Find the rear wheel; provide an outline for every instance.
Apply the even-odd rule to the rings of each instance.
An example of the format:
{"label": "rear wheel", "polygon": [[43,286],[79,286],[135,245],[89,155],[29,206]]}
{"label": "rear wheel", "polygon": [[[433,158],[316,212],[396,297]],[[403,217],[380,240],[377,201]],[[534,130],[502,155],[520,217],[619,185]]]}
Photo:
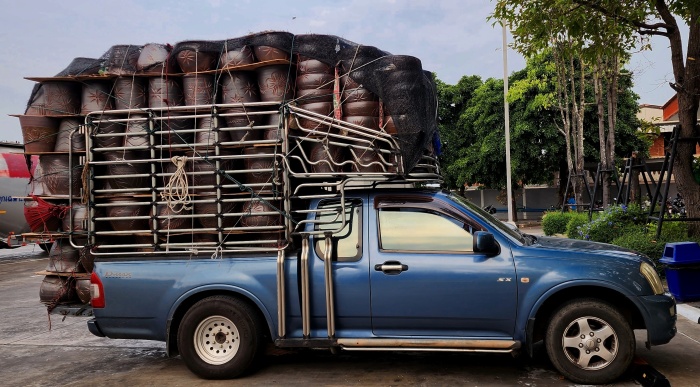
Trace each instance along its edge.
{"label": "rear wheel", "polygon": [[178,331],[178,346],[181,355],[190,370],[201,377],[209,379],[223,379],[236,377],[251,369],[257,359],[262,353],[263,338],[256,311],[246,303],[238,299],[226,296],[212,296],[195,303],[186,313]]}
{"label": "rear wheel", "polygon": [[554,314],[546,333],[545,345],[551,361],[561,373],[573,382],[599,384],[612,382],[623,374],[631,363],[635,350],[635,339],[631,327],[622,315],[611,305],[594,299],[584,299],[571,302],[565,305]]}

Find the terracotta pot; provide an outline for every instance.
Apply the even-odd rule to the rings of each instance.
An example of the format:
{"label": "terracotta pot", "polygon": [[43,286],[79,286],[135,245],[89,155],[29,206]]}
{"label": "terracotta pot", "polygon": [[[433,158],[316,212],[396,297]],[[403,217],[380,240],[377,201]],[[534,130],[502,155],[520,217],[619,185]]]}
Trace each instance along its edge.
{"label": "terracotta pot", "polygon": [[[87,231],[87,222],[89,219],[88,209],[84,204],[74,203],[69,211],[67,212],[62,220],[62,230],[65,232],[83,232]],[[71,219],[73,223],[73,227],[71,229]]]}
{"label": "terracotta pot", "polygon": [[345,105],[345,103],[361,102],[368,101],[377,101],[379,100],[378,96],[367,89],[360,87],[361,88],[344,89],[342,95],[342,101]]}
{"label": "terracotta pot", "polygon": [[262,138],[265,140],[281,140],[284,135],[284,131],[281,127],[280,118],[280,114],[273,114],[269,115],[267,120],[266,125],[270,126],[274,126],[274,128],[269,128],[264,130]]}
{"label": "terracotta pot", "polygon": [[114,103],[115,109],[121,110],[124,109],[142,109],[148,107],[148,91],[147,82],[144,78],[128,77],[125,77],[116,79],[114,89]]}
{"label": "terracotta pot", "polygon": [[[315,102],[313,103],[307,103],[299,105],[300,108],[315,113],[328,117],[328,119],[323,121],[329,122],[334,115],[334,107],[333,102]],[[303,128],[313,130],[311,129],[320,130],[326,132],[330,130],[335,131],[335,129],[332,129],[323,123],[304,118],[299,118],[299,125]]]}
{"label": "terracotta pot", "polygon": [[[70,118],[66,118],[61,121],[56,142],[54,149],[55,152],[70,152],[72,146],[72,152],[85,152],[85,135],[78,132],[77,129],[82,124],[81,120]],[[72,137],[72,143],[71,140],[71,132],[73,132]]]}
{"label": "terracotta pot", "polygon": [[[279,201],[268,201],[270,204],[264,202],[258,199],[251,199],[252,200],[244,203],[242,211],[241,223],[244,227],[265,227],[265,226],[277,226],[282,224],[281,214],[278,213],[270,204],[274,205],[278,209],[281,211],[282,208]],[[271,214],[263,214],[267,212],[275,212]],[[261,194],[262,198],[265,194]]]}
{"label": "terracotta pot", "polygon": [[25,152],[30,153],[50,152],[54,151],[60,121],[56,119],[42,116],[32,116],[24,115],[19,117],[25,148]]}
{"label": "terracotta pot", "polygon": [[153,221],[157,222],[155,228],[162,231],[183,229],[187,229],[191,228],[193,220],[188,218],[172,217],[179,215],[186,215],[191,212],[184,210],[179,213],[173,210],[168,205],[160,204],[157,207],[157,218]]}
{"label": "terracotta pot", "polygon": [[45,276],[40,287],[40,302],[50,305],[54,305],[64,303],[68,303],[75,300],[77,296],[76,295],[72,279],[66,277],[50,276]]}
{"label": "terracotta pot", "polygon": [[177,53],[176,58],[178,64],[183,72],[188,73],[200,72],[212,70],[218,59],[216,54],[209,52],[204,52],[197,49],[183,49]]}
{"label": "terracotta pot", "polygon": [[347,75],[342,75],[340,78],[340,86],[341,90],[356,89],[361,87],[361,84],[357,82],[353,79]]}
{"label": "terracotta pot", "polygon": [[398,131],[394,123],[393,117],[391,116],[384,116],[383,125],[381,129],[385,131],[385,132],[389,134],[394,135],[398,134]]}
{"label": "terracotta pot", "polygon": [[254,47],[254,52],[257,59],[261,62],[280,59],[289,59],[290,56],[288,52],[271,46],[260,45]]}
{"label": "terracotta pot", "polygon": [[343,116],[366,116],[379,117],[379,101],[361,101],[359,102],[352,102],[344,103],[342,106]]}
{"label": "terracotta pot", "polygon": [[[212,160],[194,160],[192,169],[188,169],[200,174],[192,174],[192,184],[194,192],[199,194],[208,193],[216,193],[216,187],[200,188],[197,187],[215,186],[217,173],[216,162]],[[223,171],[233,169],[233,160],[220,160],[220,169]],[[221,184],[228,184],[230,183],[223,175],[221,178]]]}
{"label": "terracotta pot", "polygon": [[379,129],[379,121],[377,116],[343,116],[342,120],[356,125],[371,129]]}
{"label": "terracotta pot", "polygon": [[137,65],[140,54],[141,47],[134,45],[114,45],[109,50],[102,58],[104,61],[104,65],[103,74],[114,75],[130,75],[135,73],[137,69]]}
{"label": "terracotta pot", "polygon": [[386,166],[383,167],[384,163],[382,162],[380,157],[375,150],[369,149],[363,149],[353,148],[354,156],[352,156],[354,162],[352,166],[354,172],[367,173],[373,173],[384,172],[384,168],[389,168]]}
{"label": "terracotta pot", "polygon": [[126,132],[125,130],[126,136],[124,140],[125,147],[129,148],[147,146],[149,145],[149,133],[148,135],[149,124],[147,120],[145,120],[146,116],[137,115],[133,115],[129,118],[137,119],[144,118],[144,120],[127,121]]}
{"label": "terracotta pot", "polygon": [[[195,135],[195,142],[199,145],[197,146],[212,147],[217,143],[216,138],[218,131],[218,142],[221,143],[230,141],[229,132],[219,131],[218,128],[214,128],[212,117],[203,117],[197,119],[196,125],[197,129],[203,129],[203,131],[197,132]],[[223,118],[218,118],[219,122],[223,121]]]}
{"label": "terracotta pot", "polygon": [[149,107],[154,108],[162,108],[170,106],[182,106],[184,102],[182,88],[179,81],[173,78],[149,78]]}
{"label": "terracotta pot", "polygon": [[314,59],[300,58],[297,64],[297,69],[300,75],[301,74],[321,73],[335,75],[334,67],[326,64],[318,60]]}
{"label": "terracotta pot", "polygon": [[148,74],[154,74],[158,75],[165,74],[171,74],[176,72],[174,68],[177,61],[174,59],[169,60],[171,48],[169,45],[158,44],[154,43],[150,43],[143,46],[137,62],[137,68],[141,73]]}
{"label": "terracotta pot", "polygon": [[42,178],[46,188],[53,195],[69,195],[69,183],[72,183],[72,195],[77,197],[80,193],[81,185],[82,165],[79,164],[79,158],[75,155],[69,168],[69,155],[51,155],[47,154],[40,156],[40,162],[43,173]]}
{"label": "terracotta pot", "polygon": [[90,290],[91,284],[90,279],[77,279],[75,285],[77,296],[83,304],[88,304],[91,300],[91,295]]}
{"label": "terracotta pot", "polygon": [[38,88],[31,98],[26,114],[29,115],[71,115],[80,114],[81,108],[81,85],[75,82],[57,81],[52,81],[48,82],[41,82]]}
{"label": "terracotta pot", "polygon": [[[140,158],[141,154],[130,151],[115,151],[113,152],[104,152],[103,156],[105,160],[111,162],[107,167],[109,176],[124,175],[131,175],[148,173],[149,169],[147,163],[133,163],[129,161]],[[122,177],[113,177],[106,180],[112,189],[133,189],[146,187],[149,181],[147,177],[126,176]]]}
{"label": "terracotta pot", "polygon": [[[218,210],[217,203],[194,203],[194,210],[195,214],[218,214]],[[218,228],[218,217],[199,217],[199,223],[205,228]],[[236,203],[228,202],[221,202],[221,214],[232,213],[236,212]],[[222,228],[233,227],[237,221],[237,217],[227,216],[222,216]],[[203,199],[207,197],[202,197]]]}
{"label": "terracotta pot", "polygon": [[260,93],[256,75],[254,73],[246,71],[233,71],[222,74],[221,78],[222,104],[242,103],[251,102],[260,102]]}
{"label": "terracotta pot", "polygon": [[255,62],[254,51],[250,46],[245,46],[235,49],[225,49],[220,58],[220,68],[225,69],[225,68],[251,64]]}
{"label": "terracotta pot", "polygon": [[[247,155],[256,156],[254,157],[244,158],[244,165],[246,170],[259,170],[257,171],[250,171],[246,173],[245,183],[248,184],[272,183],[274,179],[272,170],[274,163],[274,147],[249,147],[244,149],[243,154]],[[260,170],[268,169],[268,171],[262,171]]]}
{"label": "terracotta pot", "polygon": [[198,105],[209,105],[214,103],[214,98],[216,91],[213,74],[189,74],[184,76],[183,77],[183,92],[185,105],[195,106]]}
{"label": "terracotta pot", "polygon": [[[140,205],[131,198],[123,197],[115,197],[107,199],[110,204],[116,204],[116,206],[112,206],[106,207],[106,214],[108,218],[147,216],[151,213],[151,206],[147,205]],[[114,231],[127,231],[125,230],[142,231],[149,230],[149,219],[110,219],[109,222]]]}
{"label": "terracotta pot", "polygon": [[101,137],[93,136],[93,143],[95,147],[103,148],[112,147],[120,147],[124,146],[125,138],[123,135],[118,135],[126,132],[126,124],[122,122],[118,123],[104,121],[106,122],[100,122],[95,130],[94,129],[93,135],[102,135],[115,134],[117,135]]}
{"label": "terracotta pot", "polygon": [[325,89],[297,89],[296,96],[297,101],[301,104],[307,103],[322,102],[333,102],[333,98],[334,92],[333,88],[327,88]]}
{"label": "terracotta pot", "polygon": [[334,77],[332,74],[320,73],[302,73],[297,76],[296,81],[296,89],[329,89],[333,88],[334,84]]}
{"label": "terracotta pot", "polygon": [[225,117],[226,126],[230,128],[237,128],[239,129],[229,131],[229,141],[250,141],[259,140],[262,135],[261,131],[252,127],[255,126],[263,125],[257,121],[264,120],[264,117],[250,114],[244,114],[246,111],[251,114],[252,110],[249,108],[230,108],[232,109],[227,109],[222,113],[240,113],[241,115]]}
{"label": "terracotta pot", "polygon": [[92,253],[89,247],[83,247],[79,249],[80,259],[80,265],[84,268],[86,272],[91,273],[94,268],[94,263],[95,257]]}
{"label": "terracotta pot", "polygon": [[343,160],[345,147],[336,146],[329,143],[327,147],[324,143],[314,142],[308,152],[308,156],[311,162],[311,170],[315,173],[329,173],[340,172],[343,166],[339,165]]}
{"label": "terracotta pot", "polygon": [[79,263],[80,257],[79,251],[71,246],[70,245],[67,240],[61,240],[53,243],[53,244],[49,252],[49,261],[45,270],[51,272],[64,273],[83,272],[83,270]]}
{"label": "terracotta pot", "polygon": [[111,82],[97,81],[84,81],[82,89],[82,99],[81,114],[87,114],[91,112],[101,112],[107,110],[113,110],[113,105],[111,96],[113,84]]}
{"label": "terracotta pot", "polygon": [[191,143],[194,137],[194,133],[190,132],[182,132],[185,130],[190,130],[195,128],[195,119],[186,119],[180,118],[180,115],[188,115],[188,113],[172,113],[164,112],[163,119],[159,120],[156,124],[160,123],[160,130],[164,132],[161,135],[161,144],[165,145],[180,144],[186,144]]}
{"label": "terracotta pot", "polygon": [[294,86],[294,80],[288,78],[291,74],[288,65],[272,65],[270,66],[265,66],[257,69],[258,81],[259,88],[261,95],[261,101],[267,102],[288,100],[293,98]]}

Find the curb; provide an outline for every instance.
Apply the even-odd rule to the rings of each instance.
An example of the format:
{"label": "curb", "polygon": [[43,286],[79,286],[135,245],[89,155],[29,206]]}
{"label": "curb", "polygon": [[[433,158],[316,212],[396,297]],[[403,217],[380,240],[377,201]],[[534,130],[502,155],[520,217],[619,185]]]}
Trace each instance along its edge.
{"label": "curb", "polygon": [[686,304],[677,304],[677,314],[678,314],[696,323],[700,324],[700,309]]}

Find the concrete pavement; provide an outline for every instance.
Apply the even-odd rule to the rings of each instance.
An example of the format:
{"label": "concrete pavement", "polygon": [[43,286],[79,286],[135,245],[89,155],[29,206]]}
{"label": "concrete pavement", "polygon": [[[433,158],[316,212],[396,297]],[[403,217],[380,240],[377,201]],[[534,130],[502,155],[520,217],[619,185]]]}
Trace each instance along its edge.
{"label": "concrete pavement", "polygon": [[[131,340],[117,340],[95,337],[87,331],[85,317],[47,316],[45,307],[38,302],[39,288],[42,277],[33,273],[44,269],[47,263],[46,253],[28,247],[21,250],[3,251],[0,255],[12,254],[0,261],[0,333],[0,385],[17,386],[93,385],[110,386],[172,385],[177,386],[267,386],[271,385],[296,386],[321,385],[386,386],[467,385],[490,386],[518,385],[533,386],[573,386],[558,374],[540,350],[533,360],[524,356],[515,359],[508,355],[447,353],[411,353],[401,352],[355,353],[343,352],[335,356],[326,351],[272,351],[267,357],[266,362],[258,372],[244,378],[230,381],[208,381],[200,379],[189,372],[180,358],[166,358],[163,342]],[[647,350],[644,346],[645,331],[636,331],[638,360],[649,363],[670,380],[673,386],[699,386],[700,363],[700,325],[680,316],[678,322],[679,334],[668,344]],[[629,374],[617,382],[615,386],[637,386],[632,369]]]}

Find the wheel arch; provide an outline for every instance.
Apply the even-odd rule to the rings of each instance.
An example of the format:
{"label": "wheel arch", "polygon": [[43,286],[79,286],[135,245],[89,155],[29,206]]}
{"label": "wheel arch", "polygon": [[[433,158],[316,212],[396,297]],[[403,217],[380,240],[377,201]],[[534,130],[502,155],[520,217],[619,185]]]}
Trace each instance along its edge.
{"label": "wheel arch", "polygon": [[634,302],[620,290],[598,284],[573,284],[570,286],[557,289],[545,295],[538,301],[529,318],[533,323],[528,324],[528,347],[544,338],[545,332],[552,315],[563,305],[575,299],[596,299],[614,306],[624,317],[630,325],[632,329],[646,329],[646,323],[638,305]]}
{"label": "wheel arch", "polygon": [[166,324],[166,352],[168,356],[172,357],[179,354],[179,350],[177,346],[177,334],[179,327],[186,312],[195,304],[201,300],[213,296],[229,296],[240,300],[249,304],[258,314],[259,319],[266,322],[267,326],[267,332],[264,336],[269,340],[274,328],[272,318],[269,312],[263,303],[256,297],[243,289],[229,286],[217,286],[211,285],[204,287],[194,289],[180,297],[171,309]]}

